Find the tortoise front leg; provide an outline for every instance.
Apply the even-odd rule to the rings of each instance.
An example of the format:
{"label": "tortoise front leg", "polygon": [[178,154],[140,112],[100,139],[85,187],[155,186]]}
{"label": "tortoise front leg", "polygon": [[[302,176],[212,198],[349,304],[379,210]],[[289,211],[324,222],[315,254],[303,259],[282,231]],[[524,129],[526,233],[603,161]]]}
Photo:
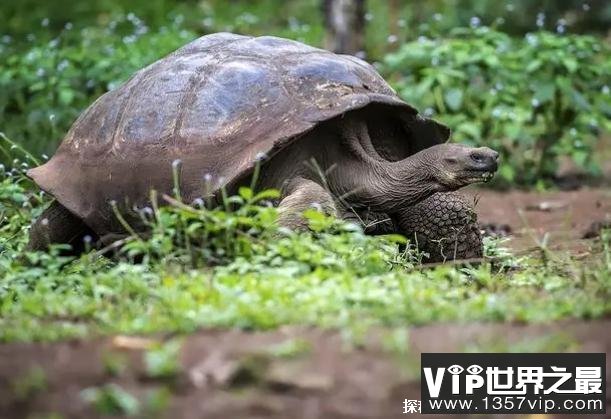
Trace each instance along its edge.
{"label": "tortoise front leg", "polygon": [[331,194],[321,186],[315,182],[301,177],[297,177],[289,181],[283,188],[282,199],[278,207],[279,217],[278,221],[281,226],[296,230],[306,230],[308,227],[308,221],[303,215],[304,211],[311,208],[317,209],[328,215],[333,215],[337,216],[338,212],[333,198]]}
{"label": "tortoise front leg", "polygon": [[413,206],[404,209],[394,216],[399,231],[417,245],[418,249],[429,254],[429,258],[424,261],[428,262],[441,262],[458,259],[470,259],[481,258],[483,254],[482,240],[475,212],[467,200],[457,193],[445,192],[447,193],[437,193]]}

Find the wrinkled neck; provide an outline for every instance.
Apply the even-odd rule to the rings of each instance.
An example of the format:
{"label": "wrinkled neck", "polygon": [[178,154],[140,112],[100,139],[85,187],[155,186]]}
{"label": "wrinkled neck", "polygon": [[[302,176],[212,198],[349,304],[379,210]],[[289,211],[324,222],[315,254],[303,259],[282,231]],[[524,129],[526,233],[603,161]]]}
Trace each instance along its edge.
{"label": "wrinkled neck", "polygon": [[360,172],[361,176],[355,177],[360,185],[360,192],[354,195],[355,201],[374,210],[391,214],[396,212],[403,208],[416,204],[438,191],[438,184],[434,180],[432,167],[428,163],[425,155],[418,153],[400,162],[393,162],[369,161],[364,165],[365,173]]}
{"label": "wrinkled neck", "polygon": [[418,153],[399,162],[380,163],[384,169],[387,182],[380,182],[379,192],[382,198],[381,203],[385,212],[390,213],[396,212],[403,208],[411,206],[427,198],[434,193],[438,191],[438,186],[432,174],[432,168],[430,164],[426,163],[426,159],[424,153]]}
{"label": "wrinkled neck", "polygon": [[347,118],[342,123],[342,134],[344,143],[352,155],[355,163],[349,165],[343,173],[345,177],[338,184],[348,187],[343,193],[352,197],[351,201],[360,205],[367,206],[374,210],[389,213],[395,213],[398,209],[413,205],[417,203],[438,191],[439,187],[433,176],[434,171],[431,163],[431,151],[426,149],[399,161],[393,162],[382,159],[373,148],[365,125],[361,122]]}

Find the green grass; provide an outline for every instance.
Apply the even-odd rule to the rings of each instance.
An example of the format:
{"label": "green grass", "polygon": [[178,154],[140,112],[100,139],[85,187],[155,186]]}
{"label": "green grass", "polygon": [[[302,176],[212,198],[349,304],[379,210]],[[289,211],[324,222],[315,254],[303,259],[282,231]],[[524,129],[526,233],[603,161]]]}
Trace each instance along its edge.
{"label": "green grass", "polygon": [[64,338],[119,333],[191,332],[200,327],[221,327],[249,329],[269,329],[290,323],[339,328],[353,334],[375,325],[395,327],[436,322],[498,321],[539,322],[568,318],[598,318],[611,314],[611,232],[604,232],[595,254],[585,262],[541,249],[541,257],[515,258],[491,241],[486,252],[496,257],[474,268],[446,265],[428,269],[419,265],[416,252],[399,252],[397,243],[403,241],[398,236],[367,237],[357,228],[312,211],[307,214],[313,231],[306,233],[296,233],[276,228],[276,210],[264,204],[274,193],[256,196],[243,188],[227,208],[193,208],[177,203],[147,213],[153,234],[147,239],[132,237],[111,260],[92,252],[73,260],[58,255],[59,248],[50,253],[23,253],[28,225],[46,200],[27,189],[27,183],[20,171],[11,171],[0,182],[0,341],[58,340]]}

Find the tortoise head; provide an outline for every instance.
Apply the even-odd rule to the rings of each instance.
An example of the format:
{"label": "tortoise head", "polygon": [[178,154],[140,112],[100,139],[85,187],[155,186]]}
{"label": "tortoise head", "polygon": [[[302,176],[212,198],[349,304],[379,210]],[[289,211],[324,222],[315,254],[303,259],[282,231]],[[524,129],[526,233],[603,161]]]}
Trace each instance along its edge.
{"label": "tortoise head", "polygon": [[471,147],[459,144],[451,144],[447,143],[434,146],[422,151],[424,159],[422,161],[424,167],[428,167],[432,179],[437,182],[440,190],[455,190],[472,183],[483,182],[488,182],[494,175],[498,167],[498,161],[499,153],[487,147]]}
{"label": "tortoise head", "polygon": [[458,144],[445,143],[432,146],[402,160],[390,163],[380,164],[383,168],[382,176],[377,179],[382,186],[377,188],[377,199],[381,201],[385,211],[391,211],[417,203],[436,192],[444,192],[453,191],[470,184],[480,182],[487,182],[492,178],[498,167],[498,153],[490,148],[484,147],[476,148]]}

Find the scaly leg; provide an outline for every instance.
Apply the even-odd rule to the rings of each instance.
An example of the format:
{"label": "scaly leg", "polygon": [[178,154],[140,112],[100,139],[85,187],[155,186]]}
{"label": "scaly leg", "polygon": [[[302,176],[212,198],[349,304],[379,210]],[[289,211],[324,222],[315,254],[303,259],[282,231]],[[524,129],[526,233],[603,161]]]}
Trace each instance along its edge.
{"label": "scaly leg", "polygon": [[405,209],[397,215],[395,221],[401,233],[417,245],[420,250],[430,255],[426,262],[440,262],[458,259],[468,259],[481,258],[483,254],[482,240],[477,221],[477,217],[471,205],[460,194],[448,192],[446,193],[437,193],[413,206]]}

